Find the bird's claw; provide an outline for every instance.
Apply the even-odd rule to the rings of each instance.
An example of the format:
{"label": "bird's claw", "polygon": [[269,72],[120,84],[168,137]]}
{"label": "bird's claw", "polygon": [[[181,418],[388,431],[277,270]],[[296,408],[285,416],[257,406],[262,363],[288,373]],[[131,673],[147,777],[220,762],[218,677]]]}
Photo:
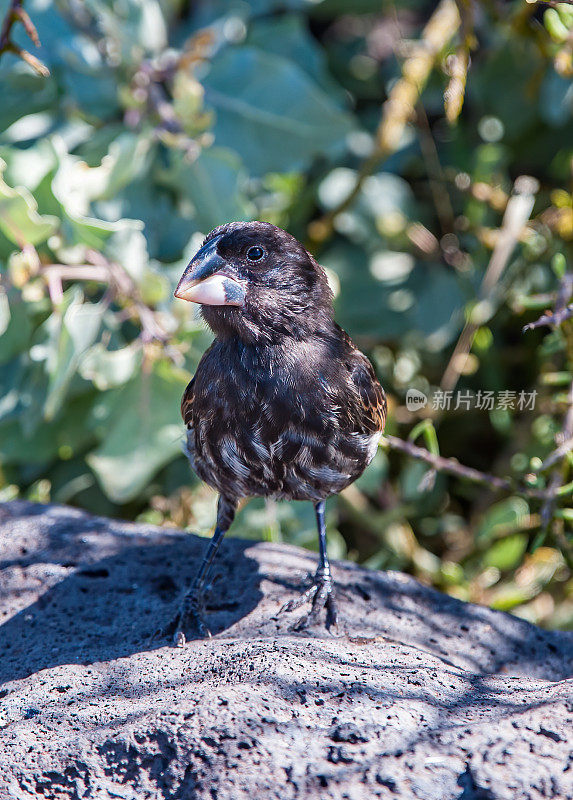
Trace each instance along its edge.
{"label": "bird's claw", "polygon": [[312,585],[297,598],[289,601],[280,609],[280,614],[292,612],[308,602],[312,602],[312,607],[309,613],[302,616],[291,628],[296,631],[300,631],[316,623],[323,607],[326,611],[326,629],[336,628],[338,623],[338,613],[335,598],[334,586],[330,573],[325,573],[319,569],[313,579]]}
{"label": "bird's claw", "polygon": [[164,636],[172,639],[172,642],[175,647],[183,647],[189,639],[204,639],[211,638],[211,633],[203,617],[201,607],[201,603],[200,599],[193,595],[186,595],[179,611],[173,619],[162,632]]}

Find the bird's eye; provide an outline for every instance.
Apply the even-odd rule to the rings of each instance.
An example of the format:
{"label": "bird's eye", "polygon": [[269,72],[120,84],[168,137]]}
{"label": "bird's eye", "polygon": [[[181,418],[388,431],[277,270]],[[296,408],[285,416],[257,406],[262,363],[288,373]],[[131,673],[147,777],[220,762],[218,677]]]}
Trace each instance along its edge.
{"label": "bird's eye", "polygon": [[247,251],[247,257],[249,261],[254,262],[260,261],[265,255],[265,251],[262,247],[258,246],[251,246]]}

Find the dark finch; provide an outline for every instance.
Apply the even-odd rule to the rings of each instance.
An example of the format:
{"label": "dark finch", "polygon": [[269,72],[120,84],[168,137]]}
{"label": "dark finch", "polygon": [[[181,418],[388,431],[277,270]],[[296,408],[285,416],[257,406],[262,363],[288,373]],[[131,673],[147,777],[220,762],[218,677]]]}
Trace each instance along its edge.
{"label": "dark finch", "polygon": [[311,600],[312,610],[298,625],[314,622],[323,607],[328,627],[337,623],[330,566],[327,558],[324,507],[326,498],[341,491],[359,476],[372,459],[386,419],[386,398],[369,361],[353,344],[348,335],[333,321],[332,294],[324,271],[297,240],[279,228],[264,222],[236,222],[218,227],[209,234],[183,274],[175,293],[176,297],[200,304],[202,315],[216,336],[182,397],[182,415],[187,427],[187,451],[191,464],[200,477],[219,492],[216,530],[199,571],[174,622],[176,644],[184,644],[186,632],[210,635],[200,613],[204,586],[217,550],[234,517],[239,499],[254,496],[311,501],[315,505],[320,547],[319,565],[310,588],[283,608],[289,612]]}

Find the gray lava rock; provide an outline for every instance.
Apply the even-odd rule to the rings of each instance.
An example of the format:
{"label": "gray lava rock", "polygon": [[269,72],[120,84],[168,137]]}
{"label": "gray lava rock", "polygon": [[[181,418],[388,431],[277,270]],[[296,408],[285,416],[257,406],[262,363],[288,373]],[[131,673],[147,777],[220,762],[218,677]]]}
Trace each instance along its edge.
{"label": "gray lava rock", "polygon": [[290,546],[227,540],[223,546],[208,608],[214,638],[174,649],[152,635],[174,615],[179,595],[193,574],[205,541],[190,534],[92,517],[74,509],[15,502],[0,507],[1,602],[0,651],[0,798],[106,798],[180,800],[278,798],[401,798],[427,800],[514,800],[573,797],[573,637],[567,633],[546,632],[508,615],[457,601],[400,574],[370,572],[345,562],[334,565],[344,629],[336,638],[321,630],[299,635],[288,628],[296,615],[276,616],[281,605],[296,593],[316,562],[314,555]]}

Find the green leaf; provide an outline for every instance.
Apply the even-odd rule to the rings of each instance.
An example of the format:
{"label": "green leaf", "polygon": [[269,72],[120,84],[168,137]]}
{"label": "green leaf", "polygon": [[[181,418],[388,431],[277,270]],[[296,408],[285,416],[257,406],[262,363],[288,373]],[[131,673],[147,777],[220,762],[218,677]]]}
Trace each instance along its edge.
{"label": "green leaf", "polygon": [[47,420],[52,420],[61,407],[72,379],[77,372],[81,357],[95,341],[100,330],[105,308],[104,304],[84,303],[82,291],[76,286],[67,293],[64,308],[56,310],[46,323],[49,334],[49,340],[46,344],[47,352],[46,367],[49,377],[48,389],[44,404],[44,415]]}
{"label": "green leaf", "polygon": [[[12,124],[30,115],[45,111],[54,106],[57,96],[57,85],[55,81],[41,77],[32,72],[24,63],[18,63],[8,66],[9,60],[15,58],[10,54],[5,54],[0,65],[0,85],[2,89],[2,101],[0,105],[0,132],[6,131]],[[5,16],[0,12],[2,20]]]}
{"label": "green leaf", "polygon": [[279,56],[263,52],[251,47],[227,47],[216,57],[204,82],[206,103],[216,111],[214,131],[216,143],[235,150],[249,164],[251,173],[256,176],[269,172],[302,170],[316,156],[343,150],[345,136],[355,127],[352,117],[337,106],[298,65]]}
{"label": "green leaf", "polygon": [[416,333],[419,347],[432,351],[438,351],[447,345],[458,332],[464,297],[457,276],[439,264],[418,264],[409,253],[395,253],[382,249],[369,253],[365,249],[339,239],[321,254],[321,263],[335,272],[340,280],[340,293],[336,299],[337,319],[353,335],[361,334],[394,340],[407,335],[411,337]]}
{"label": "green leaf", "polygon": [[146,239],[142,231],[142,224],[137,220],[122,220],[120,225],[116,225],[114,232],[110,235],[106,245],[106,254],[114,261],[118,262],[138,284],[148,270],[149,259]]}
{"label": "green leaf", "polygon": [[477,539],[492,540],[522,530],[529,520],[529,508],[527,503],[522,497],[511,497],[490,507],[484,516],[477,530]]}
{"label": "green leaf", "polygon": [[[21,464],[26,470],[31,465],[44,465],[58,457],[70,458],[74,454],[80,452],[93,445],[95,438],[93,431],[85,423],[89,418],[94,399],[93,392],[70,400],[54,421],[48,423],[44,422],[32,428],[28,423],[27,417],[36,411],[28,405],[19,409],[20,417],[8,416],[0,425],[0,461],[4,464]],[[18,394],[22,395],[22,390],[20,385]]]}
{"label": "green leaf", "polygon": [[142,372],[123,389],[116,401],[109,425],[109,431],[102,445],[88,456],[87,460],[107,496],[117,503],[124,503],[136,497],[145,487],[158,470],[176,456],[181,450],[183,434],[179,408],[182,394],[188,378],[167,362],[155,367],[151,373]]}
{"label": "green leaf", "polygon": [[344,103],[344,93],[340,85],[334,81],[328,70],[325,50],[310,33],[303,15],[299,14],[292,14],[254,20],[249,29],[246,44],[254,46],[263,51],[277,55],[294,62],[327,93],[331,99],[340,103]]}
{"label": "green leaf", "polygon": [[56,456],[58,447],[58,430],[56,426],[43,425],[39,427],[36,433],[31,437],[25,435],[21,425],[18,420],[10,420],[0,426],[0,459],[3,464],[43,464]]}
{"label": "green leaf", "polygon": [[522,604],[528,601],[537,593],[530,584],[528,587],[517,586],[513,581],[512,583],[502,586],[495,592],[489,604],[491,608],[501,611],[509,611],[517,606]]}
{"label": "green leaf", "polygon": [[103,157],[100,166],[89,167],[85,161],[68,153],[62,140],[55,138],[52,142],[59,166],[52,181],[52,191],[63,212],[63,233],[68,244],[80,243],[95,249],[103,249],[110,236],[115,233],[129,235],[132,231],[142,231],[143,223],[132,219],[119,219],[112,222],[95,218],[92,214],[92,203],[97,200],[104,200],[119,191],[146,169],[149,142],[144,138],[138,138],[126,132],[110,145],[107,155]]}
{"label": "green leaf", "polygon": [[0,286],[0,364],[7,363],[16,355],[24,350],[28,345],[32,330],[26,306],[19,294],[14,291],[7,294]]}
{"label": "green leaf", "polygon": [[562,43],[567,41],[570,32],[567,25],[563,21],[557,9],[551,8],[545,11],[543,19],[545,27],[555,42]]}
{"label": "green leaf", "polygon": [[95,345],[86,353],[79,366],[79,373],[85,380],[91,380],[99,391],[105,391],[111,388],[123,385],[132,378],[135,372],[141,367],[143,355],[141,345],[136,343],[118,350],[108,351],[101,342]]}
{"label": "green leaf", "polygon": [[[13,146],[0,148],[0,157],[7,163],[4,175],[6,182],[12,186],[22,186],[34,193],[42,180],[56,165],[55,152],[47,140],[41,140],[33,146],[22,149]],[[19,122],[23,123],[30,119],[29,117]],[[36,198],[41,208],[41,203],[36,194]]]}
{"label": "green leaf", "polygon": [[504,538],[494,543],[485,553],[483,559],[483,565],[486,567],[497,567],[500,571],[512,569],[519,564],[527,548],[528,540],[527,534],[520,534],[518,533]]}
{"label": "green leaf", "polygon": [[[14,243],[21,247],[27,244],[36,245],[46,240],[58,227],[58,221],[55,217],[38,215],[36,200],[31,193],[23,187],[15,189],[8,186],[0,175],[0,230]],[[4,171],[5,163],[0,161],[0,173]]]}
{"label": "green leaf", "polygon": [[129,132],[124,132],[111,142],[107,154],[103,156],[99,165],[91,167],[82,159],[68,153],[62,140],[54,137],[52,143],[58,164],[58,168],[52,183],[54,194],[65,209],[67,213],[74,217],[88,215],[91,203],[95,200],[112,197],[146,169],[150,140],[145,137],[139,137]]}
{"label": "green leaf", "polygon": [[193,219],[199,231],[206,233],[215,227],[228,221],[252,218],[252,212],[243,193],[246,174],[239,158],[230,150],[214,147],[202,151],[198,158],[189,164],[182,153],[176,151],[171,154],[172,166],[162,174],[162,179],[190,200],[193,206]]}

